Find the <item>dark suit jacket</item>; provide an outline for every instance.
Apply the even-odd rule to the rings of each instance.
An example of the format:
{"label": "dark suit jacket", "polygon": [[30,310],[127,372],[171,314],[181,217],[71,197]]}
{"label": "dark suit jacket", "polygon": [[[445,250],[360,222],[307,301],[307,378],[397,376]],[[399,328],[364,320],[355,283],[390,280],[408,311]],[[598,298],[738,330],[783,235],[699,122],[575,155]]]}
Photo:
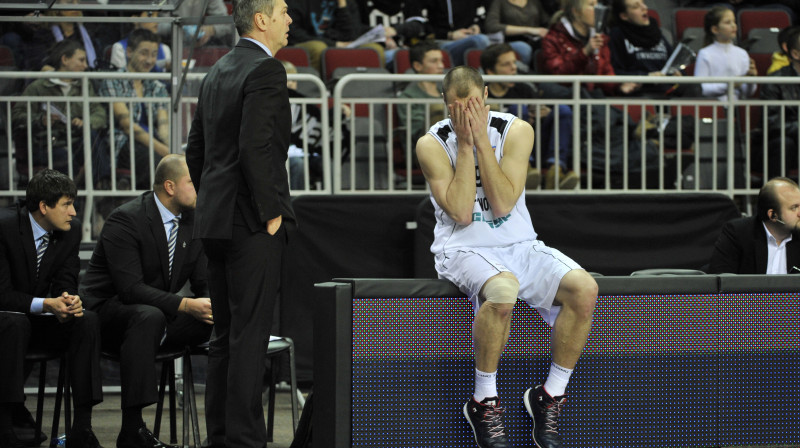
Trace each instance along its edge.
{"label": "dark suit jacket", "polygon": [[73,218],[70,230],[66,232],[58,231],[53,232],[48,248],[43,257],[38,278],[36,274],[36,250],[30,221],[27,209],[19,206],[17,210],[4,210],[0,219],[0,310],[19,312],[29,314],[33,297],[48,298],[59,296],[65,291],[71,294],[78,294],[78,276],[80,268],[79,249],[81,238],[81,222],[77,219]]}
{"label": "dark suit jacket", "polygon": [[279,61],[270,57],[255,43],[241,39],[233,50],[218,61],[204,78],[188,141],[186,158],[190,174],[198,194],[194,237],[228,239],[232,237],[234,219],[245,224],[251,232],[265,231],[267,221],[282,215],[284,224],[291,225],[295,220],[291,204],[287,172],[285,166],[290,137],[291,119],[285,70]]}
{"label": "dark suit jacket", "polygon": [[100,311],[107,300],[118,300],[125,304],[145,304],[157,307],[169,318],[175,318],[182,298],[177,293],[189,279],[193,294],[198,297],[209,297],[205,273],[207,263],[200,241],[192,240],[193,214],[190,210],[183,213],[180,221],[173,263],[173,274],[170,280],[167,237],[153,192],[147,192],[114,210],[107,218],[80,287],[82,299],[88,308]]}
{"label": "dark suit jacket", "polygon": [[[747,217],[732,220],[726,223],[715,245],[709,268],[710,273],[762,274],[766,274],[768,253],[766,232],[761,220],[755,217]],[[800,233],[795,232],[791,241],[787,245],[787,272],[791,274],[800,273],[794,266],[800,267]]]}

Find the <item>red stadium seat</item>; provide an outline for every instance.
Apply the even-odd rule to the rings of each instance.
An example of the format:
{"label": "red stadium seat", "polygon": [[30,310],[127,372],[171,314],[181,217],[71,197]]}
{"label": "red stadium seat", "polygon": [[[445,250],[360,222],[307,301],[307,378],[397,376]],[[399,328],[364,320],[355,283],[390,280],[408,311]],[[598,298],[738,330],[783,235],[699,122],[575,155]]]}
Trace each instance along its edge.
{"label": "red stadium seat", "polygon": [[657,11],[653,9],[648,9],[648,14],[651,18],[655,20],[657,25],[660,27],[661,26],[661,22],[660,17]]}
{"label": "red stadium seat", "polygon": [[483,50],[477,49],[472,49],[467,52],[465,57],[467,65],[474,68],[479,69],[481,68],[480,58]]}
{"label": "red stadium seat", "polygon": [[788,14],[784,10],[766,9],[743,9],[738,12],[737,22],[739,26],[739,34],[740,38],[744,38],[748,36],[751,30],[755,28],[773,28],[782,29],[791,26],[791,20]]}
{"label": "red stadium seat", "polygon": [[327,82],[331,81],[334,70],[341,67],[352,67],[381,68],[379,55],[374,49],[368,48],[326,48],[322,54],[322,68],[324,80]]}
{"label": "red stadium seat", "polygon": [[7,67],[15,66],[15,62],[13,54],[10,48],[4,45],[0,45],[0,66]]}
{"label": "red stadium seat", "polygon": [[[202,47],[198,47],[194,49],[193,59],[195,60],[195,67],[212,67],[219,59],[230,51],[230,48],[226,46],[204,46]],[[188,57],[189,54],[188,49],[184,49],[184,58]]]}
{"label": "red stadium seat", "polygon": [[399,74],[404,74],[412,68],[410,62],[410,53],[408,49],[399,49],[395,52],[393,65],[394,67],[394,73]]}
{"label": "red stadium seat", "polygon": [[676,8],[674,11],[674,18],[675,36],[676,42],[682,40],[684,30],[687,28],[703,28],[705,14],[707,13],[709,9],[685,8]]}
{"label": "red stadium seat", "polygon": [[284,47],[277,51],[275,58],[280,60],[289,62],[298,67],[310,67],[310,61],[308,53],[303,47]]}

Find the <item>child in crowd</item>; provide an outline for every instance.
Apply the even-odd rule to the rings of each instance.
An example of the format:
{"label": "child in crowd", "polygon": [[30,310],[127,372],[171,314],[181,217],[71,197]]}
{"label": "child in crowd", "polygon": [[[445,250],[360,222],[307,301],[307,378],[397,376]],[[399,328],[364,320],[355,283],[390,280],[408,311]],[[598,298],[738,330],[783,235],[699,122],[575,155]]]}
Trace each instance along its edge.
{"label": "child in crowd", "polygon": [[[694,75],[700,77],[751,76],[758,76],[754,61],[743,48],[733,45],[737,32],[736,20],[733,11],[723,6],[715,6],[704,17],[705,45],[698,53]],[[727,100],[728,83],[702,83],[702,96],[716,97],[723,101]],[[752,84],[736,83],[734,91],[736,98],[748,97],[754,94],[756,86]]]}

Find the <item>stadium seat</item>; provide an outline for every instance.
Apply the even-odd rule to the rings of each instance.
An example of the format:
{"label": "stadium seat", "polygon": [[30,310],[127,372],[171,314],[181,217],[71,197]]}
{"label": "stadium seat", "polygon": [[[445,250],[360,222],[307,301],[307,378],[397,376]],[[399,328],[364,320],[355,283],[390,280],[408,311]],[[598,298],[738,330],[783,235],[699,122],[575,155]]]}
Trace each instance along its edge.
{"label": "stadium seat", "polygon": [[683,40],[683,33],[688,28],[698,28],[703,29],[704,17],[708,10],[709,9],[687,8],[676,8],[674,11],[674,23],[675,31],[674,35],[677,42]]}
{"label": "stadium seat", "polygon": [[466,64],[471,67],[478,69],[482,69],[481,68],[480,58],[483,50],[477,49],[472,49],[467,52],[465,57],[466,61]]}
{"label": "stadium seat", "polygon": [[661,22],[659,14],[656,10],[652,9],[648,9],[648,14],[653,20],[654,18],[656,22],[659,27],[661,26]]}
{"label": "stadium seat", "polygon": [[[195,61],[195,67],[212,67],[219,59],[230,51],[230,48],[226,46],[211,46],[205,47],[196,47],[192,57]],[[184,59],[188,58],[189,54],[188,49],[184,49]]]}
{"label": "stadium seat", "polygon": [[322,73],[324,81],[329,82],[333,80],[333,73],[337,68],[348,67],[381,68],[380,59],[378,53],[374,49],[368,48],[326,48],[322,54]]}
{"label": "stadium seat", "polygon": [[14,57],[12,52],[10,48],[4,45],[0,45],[0,66],[7,67],[11,67],[16,65]]}
{"label": "stadium seat", "polygon": [[310,67],[310,61],[308,53],[303,47],[289,47],[285,47],[277,51],[275,58],[280,60],[289,62],[298,67]]}
{"label": "stadium seat", "polygon": [[690,48],[696,53],[704,46],[705,35],[704,28],[690,27],[683,30],[683,36],[678,40],[686,45]]}
{"label": "stadium seat", "polygon": [[772,62],[772,53],[754,53],[750,53],[750,56],[755,62],[759,77],[760,76],[767,76],[767,71]]}
{"label": "stadium seat", "polygon": [[755,28],[776,28],[776,31],[791,26],[791,20],[789,16],[785,11],[776,9],[743,9],[738,12],[737,18],[737,22],[739,26],[739,36],[743,38],[749,36],[750,31]]}
{"label": "stadium seat", "polygon": [[781,51],[777,40],[777,36],[779,32],[778,28],[770,27],[772,28],[753,28],[748,32],[746,40],[742,42],[741,46],[746,49],[749,53],[771,53]]}

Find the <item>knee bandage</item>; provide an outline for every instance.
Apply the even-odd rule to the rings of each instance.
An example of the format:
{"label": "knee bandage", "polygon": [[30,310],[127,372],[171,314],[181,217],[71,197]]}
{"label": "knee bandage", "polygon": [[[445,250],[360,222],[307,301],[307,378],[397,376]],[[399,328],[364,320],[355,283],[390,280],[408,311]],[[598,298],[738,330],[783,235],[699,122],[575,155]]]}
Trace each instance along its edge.
{"label": "knee bandage", "polygon": [[498,277],[487,282],[483,288],[482,296],[482,301],[497,303],[515,303],[517,299],[520,285],[518,281],[514,278],[502,277]]}

